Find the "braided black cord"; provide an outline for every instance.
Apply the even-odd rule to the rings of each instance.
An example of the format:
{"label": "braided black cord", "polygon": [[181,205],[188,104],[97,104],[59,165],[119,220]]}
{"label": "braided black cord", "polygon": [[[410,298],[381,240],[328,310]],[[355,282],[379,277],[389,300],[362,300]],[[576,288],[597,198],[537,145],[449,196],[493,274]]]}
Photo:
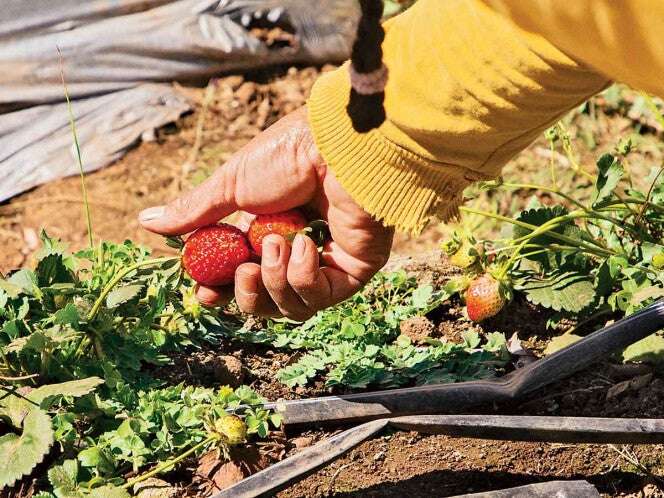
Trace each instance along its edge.
{"label": "braided black cord", "polygon": [[[383,11],[383,0],[359,0],[362,14],[358,24],[356,38],[352,48],[351,63],[355,72],[361,75],[370,73],[380,70],[383,65],[382,43],[385,35],[381,22]],[[355,88],[351,88],[350,100],[347,107],[347,111],[351,119],[354,129],[359,132],[364,133],[378,127],[385,121],[386,117],[384,106],[384,91],[368,94],[360,94]]]}

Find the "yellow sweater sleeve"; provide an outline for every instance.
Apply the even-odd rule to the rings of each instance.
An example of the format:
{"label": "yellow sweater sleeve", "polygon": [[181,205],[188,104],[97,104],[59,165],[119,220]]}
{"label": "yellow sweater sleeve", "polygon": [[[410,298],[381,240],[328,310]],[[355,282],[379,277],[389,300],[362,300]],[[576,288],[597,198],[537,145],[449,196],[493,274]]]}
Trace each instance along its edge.
{"label": "yellow sweater sleeve", "polygon": [[[309,116],[316,143],[332,171],[349,194],[374,217],[401,230],[419,232],[434,215],[445,220],[456,215],[463,189],[474,180],[495,177],[507,161],[569,110],[606,86],[612,76],[654,91],[656,87],[644,85],[652,67],[662,68],[664,52],[652,21],[645,26],[630,7],[646,0],[577,0],[554,5],[553,0],[419,0],[411,9],[387,22],[383,54],[390,73],[385,98],[387,121],[379,128],[363,135],[354,131],[345,110],[350,90],[347,66],[322,76],[315,84],[308,104]],[[621,46],[621,33],[630,33],[631,52]],[[638,78],[629,79],[628,64],[639,65]],[[640,29],[649,29],[650,37],[639,38]],[[648,66],[658,54],[659,66]],[[648,17],[648,9],[641,9],[640,17]],[[549,15],[557,19],[549,26]],[[576,51],[595,43],[594,47]]]}

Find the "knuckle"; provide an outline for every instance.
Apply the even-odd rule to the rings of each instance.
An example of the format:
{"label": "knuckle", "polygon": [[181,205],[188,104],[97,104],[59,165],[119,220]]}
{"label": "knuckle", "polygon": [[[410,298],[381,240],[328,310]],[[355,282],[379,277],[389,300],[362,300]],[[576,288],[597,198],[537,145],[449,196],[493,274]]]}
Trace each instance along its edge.
{"label": "knuckle", "polygon": [[169,206],[172,211],[177,214],[187,213],[191,211],[194,205],[192,197],[189,195],[184,195],[171,202],[170,206]]}
{"label": "knuckle", "polygon": [[303,322],[312,317],[315,313],[311,310],[288,310],[280,308],[281,313],[287,318],[297,321]]}
{"label": "knuckle", "polygon": [[317,282],[317,276],[310,272],[293,272],[288,275],[288,280],[291,286],[297,290],[301,291],[305,291],[311,289],[315,287]]}

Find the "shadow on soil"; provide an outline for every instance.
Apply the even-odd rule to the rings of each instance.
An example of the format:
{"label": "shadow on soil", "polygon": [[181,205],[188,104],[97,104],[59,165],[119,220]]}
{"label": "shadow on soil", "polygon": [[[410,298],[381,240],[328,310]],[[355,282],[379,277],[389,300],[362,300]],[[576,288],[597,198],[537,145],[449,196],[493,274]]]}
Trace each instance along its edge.
{"label": "shadow on soil", "polygon": [[549,479],[527,474],[496,471],[464,471],[441,470],[422,474],[403,481],[382,483],[358,490],[347,492],[339,491],[330,495],[336,498],[362,498],[375,497],[402,498],[406,496],[410,498],[423,498],[453,496],[461,494],[484,492],[520,486],[553,480],[586,480],[595,486],[599,492],[614,496],[632,492],[638,492],[647,483],[651,481],[647,478],[634,473],[615,471],[589,476],[578,475],[561,477],[552,475]]}

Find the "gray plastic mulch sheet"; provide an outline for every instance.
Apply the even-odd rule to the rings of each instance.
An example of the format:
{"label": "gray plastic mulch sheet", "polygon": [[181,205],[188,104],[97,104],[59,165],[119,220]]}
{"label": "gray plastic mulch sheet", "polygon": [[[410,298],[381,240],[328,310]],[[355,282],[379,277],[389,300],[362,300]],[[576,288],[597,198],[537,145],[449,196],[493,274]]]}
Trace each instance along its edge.
{"label": "gray plastic mulch sheet", "polygon": [[[567,443],[655,444],[664,442],[664,419],[628,419],[565,417],[480,415],[428,415],[375,420],[362,424],[321,442],[243,480],[217,494],[212,498],[252,498],[260,496],[270,496],[279,490],[293,484],[340,457],[363,442],[376,435],[388,426],[395,429],[430,434],[443,434],[447,436],[517,441],[533,441]],[[527,495],[519,492],[515,494],[481,494],[472,496],[599,496],[591,494],[573,495],[539,494]],[[543,485],[542,490],[552,490]]]}
{"label": "gray plastic mulch sheet", "polygon": [[[0,201],[41,183],[77,172],[77,167],[64,133],[68,128],[58,48],[61,52],[68,88],[73,99],[87,170],[98,168],[116,159],[147,130],[161,126],[175,119],[189,108],[184,98],[167,86],[145,83],[204,82],[216,75],[253,70],[276,64],[319,63],[344,60],[349,54],[358,13],[357,0],[57,0],[2,0],[0,17]],[[252,30],[257,27],[267,29],[277,27],[291,34],[293,42],[269,46]]]}
{"label": "gray plastic mulch sheet", "polygon": [[[184,97],[167,84],[146,84],[94,98],[76,100],[73,110],[82,151],[85,172],[96,170],[118,159],[146,133],[175,120],[191,107]],[[74,148],[67,107],[65,103],[33,107],[0,116],[0,199],[6,199],[42,183],[77,173],[76,153]]]}
{"label": "gray plastic mulch sheet", "polygon": [[586,481],[580,480],[578,481],[552,481],[487,492],[459,495],[451,498],[599,498],[600,495],[596,488]]}

